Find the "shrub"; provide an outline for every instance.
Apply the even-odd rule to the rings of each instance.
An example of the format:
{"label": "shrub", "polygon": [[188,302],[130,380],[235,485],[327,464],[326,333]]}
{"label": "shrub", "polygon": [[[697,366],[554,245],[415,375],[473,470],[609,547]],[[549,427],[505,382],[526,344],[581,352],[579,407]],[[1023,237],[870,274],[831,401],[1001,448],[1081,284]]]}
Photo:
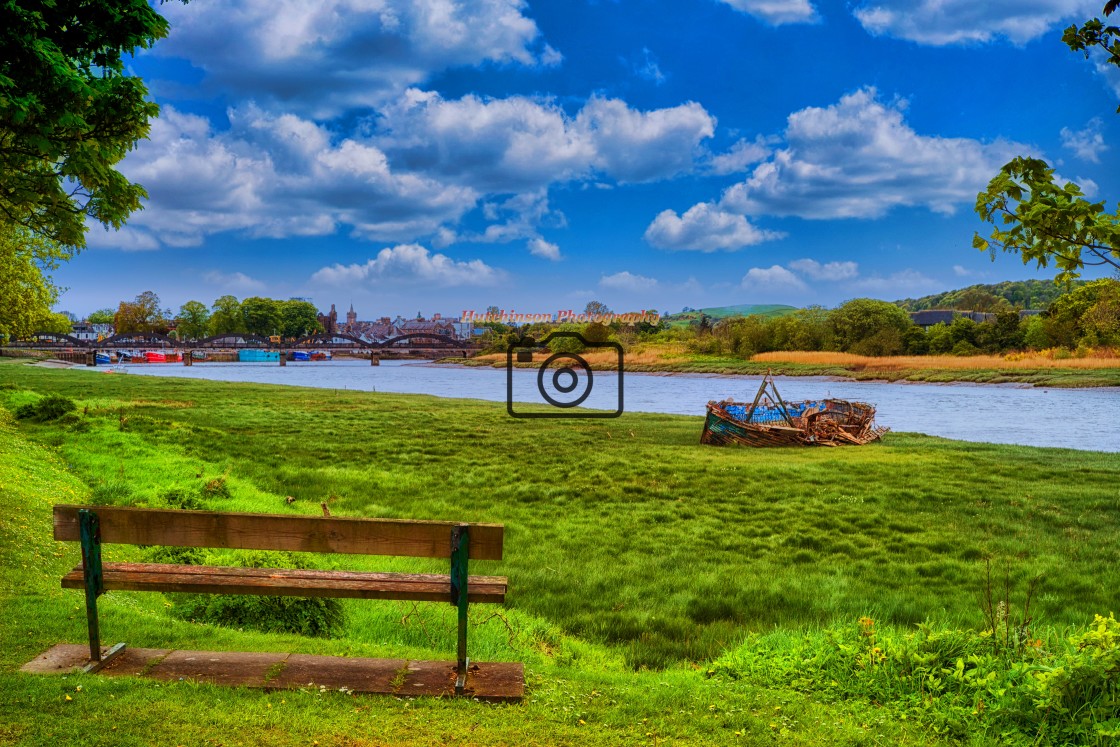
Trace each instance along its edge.
{"label": "shrub", "polygon": [[1032,639],[1020,647],[1005,647],[990,631],[944,630],[923,623],[915,630],[879,629],[873,619],[861,618],[856,626],[841,626],[799,635],[781,631],[768,635],[755,635],[714,662],[709,673],[771,687],[789,687],[830,700],[864,699],[877,703],[891,702],[900,711],[930,726],[935,733],[958,740],[985,734],[1002,744],[1064,745],[1077,744],[1113,744],[1120,733],[1120,625],[1114,617],[1096,617],[1091,627],[1065,640]]}
{"label": "shrub", "polygon": [[15,412],[16,418],[45,422],[57,420],[77,409],[76,403],[71,399],[62,395],[50,394],[34,402],[27,403],[18,407]]}
{"label": "shrub", "polygon": [[205,504],[198,496],[176,489],[172,489],[162,494],[161,499],[165,503],[171,508],[185,510],[202,510],[206,508]]}
{"label": "shrub", "polygon": [[190,547],[176,547],[157,546],[147,548],[145,555],[146,561],[152,563],[186,565],[202,565],[206,562],[204,549]]}
{"label": "shrub", "polygon": [[[328,637],[339,634],[344,626],[344,613],[339,599],[236,595],[227,596],[182,594],[176,596],[171,611],[174,616],[194,622],[204,622],[232,628],[249,628],[272,633],[292,633],[316,637]],[[241,552],[230,558],[221,558],[223,564],[241,567],[264,568],[272,567],[307,568],[307,564],[297,556],[290,553],[266,552]]]}
{"label": "shrub", "polygon": [[123,480],[110,479],[101,481],[95,485],[91,486],[91,504],[96,505],[132,505],[134,497],[133,490],[127,482]]}
{"label": "shrub", "polygon": [[227,499],[231,497],[231,493],[228,484],[227,478],[224,475],[205,482],[201,490],[203,498],[220,498]]}

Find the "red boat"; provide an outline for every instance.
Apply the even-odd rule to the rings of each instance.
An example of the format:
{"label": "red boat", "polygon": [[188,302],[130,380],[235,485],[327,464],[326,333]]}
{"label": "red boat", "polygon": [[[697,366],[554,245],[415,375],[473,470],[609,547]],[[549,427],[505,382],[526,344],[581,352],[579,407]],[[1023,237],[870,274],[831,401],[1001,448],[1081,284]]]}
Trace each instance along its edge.
{"label": "red boat", "polygon": [[174,351],[170,352],[150,351],[144,352],[144,358],[147,363],[155,363],[178,362],[182,360],[180,352]]}

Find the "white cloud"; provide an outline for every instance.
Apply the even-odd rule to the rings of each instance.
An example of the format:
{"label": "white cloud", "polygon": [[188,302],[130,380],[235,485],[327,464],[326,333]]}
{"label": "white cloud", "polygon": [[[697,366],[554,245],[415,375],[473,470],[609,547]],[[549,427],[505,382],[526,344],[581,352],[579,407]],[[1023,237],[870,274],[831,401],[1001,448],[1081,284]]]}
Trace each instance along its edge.
{"label": "white cloud", "polygon": [[236,96],[251,95],[262,103],[279,104],[286,110],[327,118],[349,108],[377,106],[404,89],[450,67],[473,66],[488,62],[528,65],[557,65],[561,55],[542,41],[535,22],[524,15],[525,0],[242,0],[213,0],[189,5],[168,2],[159,9],[170,20],[170,36],[154,48],[158,55],[185,58],[206,73],[202,86],[229,91]]}
{"label": "white cloud", "polygon": [[856,290],[877,293],[883,295],[898,295],[910,292],[935,291],[941,286],[939,282],[916,270],[906,269],[884,276],[875,275],[861,278],[852,283],[848,286]]}
{"label": "white cloud", "polygon": [[812,22],[817,20],[816,8],[807,0],[720,0],[728,5],[741,12],[751,15],[776,26],[781,24]]}
{"label": "white cloud", "polygon": [[697,103],[644,112],[633,109],[621,100],[592,97],[572,119],[555,102],[516,96],[500,99],[484,99],[471,95],[450,101],[435,93],[413,89],[385,111],[377,141],[396,165],[443,180],[466,184],[482,192],[505,193],[539,189],[553,183],[590,179],[599,173],[620,182],[640,182],[668,178],[693,169],[701,153],[700,142],[712,135],[716,121]]}
{"label": "white cloud", "polygon": [[960,277],[967,277],[973,274],[971,271],[961,265],[957,264],[952,267],[955,276]]}
{"label": "white cloud", "polygon": [[661,85],[667,78],[660,68],[658,61],[656,57],[649,48],[643,48],[641,54],[635,57],[633,60],[624,62],[636,76],[644,80],[654,83],[656,85]]}
{"label": "white cloud", "polygon": [[1067,127],[1063,127],[1060,133],[1061,142],[1064,147],[1072,151],[1079,158],[1094,163],[1099,163],[1101,153],[1110,148],[1105,144],[1101,130],[1102,122],[1100,118],[1094,116],[1082,130],[1074,131]]}
{"label": "white cloud", "polygon": [[781,232],[760,229],[750,223],[743,215],[722,210],[718,206],[707,203],[699,203],[680,216],[672,210],[665,210],[656,217],[645,232],[645,240],[656,248],[710,252],[721,250],[734,251],[747,246],[784,237]]}
{"label": "white cloud", "polygon": [[224,273],[215,269],[204,274],[202,278],[212,285],[224,290],[241,294],[250,293],[259,293],[265,291],[266,284],[241,272]]}
{"label": "white cloud", "polygon": [[780,289],[807,290],[805,283],[792,272],[779,265],[774,265],[769,268],[753,267],[744,276],[741,283],[743,288],[753,290],[775,290]]}
{"label": "white cloud", "polygon": [[691,102],[674,107],[643,112],[631,108],[622,100],[592,97],[577,115],[574,126],[583,138],[594,145],[595,155],[593,165],[604,173],[621,182],[642,182],[668,178],[691,170],[700,152],[700,142],[714,135],[715,119],[699,104]]}
{"label": "white cloud", "polygon": [[873,0],[852,11],[868,33],[902,38],[922,44],[939,46],[952,44],[988,42],[999,36],[1020,45],[1040,36],[1059,23],[1069,19],[1080,20],[1099,13],[1100,0],[1033,0],[1026,2],[1011,0],[995,0],[988,2],[969,0]]}
{"label": "white cloud", "polygon": [[92,248],[115,249],[128,252],[133,251],[148,251],[160,249],[160,242],[152,235],[143,231],[137,230],[127,225],[118,230],[110,229],[95,221],[87,218],[86,223],[86,244]]}
{"label": "white cloud", "polygon": [[610,275],[603,275],[598,283],[601,288],[634,292],[641,291],[647,291],[657,287],[658,283],[655,279],[640,275],[633,274],[628,271],[623,271]]}
{"label": "white cloud", "polygon": [[726,190],[719,205],[724,211],[753,215],[788,215],[818,219],[843,218],[877,218],[897,206],[922,206],[939,213],[952,213],[961,203],[970,203],[1001,165],[1017,154],[1029,152],[1028,146],[1002,141],[986,144],[976,140],[919,135],[902,119],[906,102],[897,100],[888,105],[879,101],[875,88],[865,88],[842,97],[838,103],[825,108],[811,107],[790,114],[785,135],[787,146],[756,167],[748,179]]}
{"label": "white cloud", "polygon": [[555,261],[561,260],[561,253],[558,245],[547,241],[540,237],[533,237],[528,242],[528,247],[532,255]]}
{"label": "white cloud", "polygon": [[806,258],[789,262],[787,267],[815,280],[837,281],[851,279],[859,275],[858,264],[852,261],[836,261],[823,264],[811,259]]}
{"label": "white cloud", "polygon": [[1108,54],[1101,50],[1093,52],[1095,71],[1104,78],[1105,82],[1117,97],[1120,97],[1120,69],[1116,65],[1110,64],[1107,60]]}
{"label": "white cloud", "polygon": [[770,149],[761,137],[752,142],[742,139],[736,142],[727,153],[712,157],[711,163],[711,171],[718,175],[747,172],[749,165],[762,161],[770,155]]}
{"label": "white cloud", "polygon": [[487,265],[480,260],[458,261],[440,253],[432,254],[427,248],[414,244],[406,244],[382,249],[376,257],[362,264],[341,265],[337,264],[321,268],[312,275],[311,282],[327,285],[343,286],[369,282],[375,284],[382,281],[397,283],[423,283],[442,287],[465,286],[494,286],[505,278],[505,273]]}
{"label": "white cloud", "polygon": [[[553,185],[607,178],[623,183],[667,178],[695,169],[702,155],[701,141],[712,134],[715,120],[697,103],[644,112],[612,99],[592,98],[573,118],[554,103],[521,97],[486,101],[473,96],[448,101],[433,93],[413,90],[385,111],[372,132],[342,138],[326,126],[293,114],[272,114],[252,104],[228,110],[229,128],[218,132],[207,119],[165,106],[150,135],[122,164],[122,172],[149,189],[148,209],[130,219],[130,248],[199,245],[207,235],[234,230],[253,237],[327,236],[346,226],[357,237],[385,241],[413,241],[432,237],[434,246],[447,246],[456,241],[506,242],[536,238],[541,228],[566,226],[564,214],[549,208],[548,190]],[[455,226],[468,213],[481,206],[486,228],[462,234]]]}
{"label": "white cloud", "polygon": [[456,220],[475,205],[479,194],[468,187],[445,184],[422,175],[394,172],[381,149],[366,141],[347,139],[335,143],[327,129],[293,115],[272,116],[252,106],[229,110],[230,130],[215,133],[205,118],[180,112],[167,105],[153,124],[150,140],[143,141],[121,166],[122,173],[146,186],[150,196],[146,209],[131,217],[129,227],[168,246],[198,245],[207,234],[237,230],[254,237],[312,236],[333,234],[340,225],[350,225],[356,235],[383,240],[411,238],[434,231],[441,223]]}

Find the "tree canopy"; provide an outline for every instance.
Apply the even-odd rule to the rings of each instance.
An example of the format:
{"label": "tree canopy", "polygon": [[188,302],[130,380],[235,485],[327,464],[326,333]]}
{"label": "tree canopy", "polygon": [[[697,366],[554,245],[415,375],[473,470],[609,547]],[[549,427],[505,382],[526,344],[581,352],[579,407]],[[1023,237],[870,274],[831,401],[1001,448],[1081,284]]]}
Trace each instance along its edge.
{"label": "tree canopy", "polygon": [[[1025,265],[1035,261],[1037,267],[1045,267],[1053,261],[1059,270],[1057,281],[1077,278],[1085,266],[1110,265],[1120,270],[1120,205],[1115,213],[1107,212],[1104,202],[1089,202],[1077,184],[1070,182],[1060,185],[1054,181],[1054,171],[1045,161],[1027,157],[1017,157],[1004,166],[977,197],[975,209],[982,219],[993,224],[994,229],[987,239],[976,233],[973,240],[974,247],[990,252],[994,261],[997,250],[1020,254]],[[1087,58],[1094,48],[1104,49],[1105,63],[1120,67],[1120,27],[1106,25],[1095,17],[1079,27],[1071,26],[1064,31],[1063,40],[1073,51],[1083,52]],[[1118,6],[1118,0],[1108,0],[1102,12],[1108,17]]]}
{"label": "tree canopy", "polygon": [[209,328],[210,312],[207,306],[199,301],[191,300],[182,305],[176,318],[176,328],[180,339],[198,339],[207,336]]}
{"label": "tree canopy", "polygon": [[978,196],[975,209],[981,218],[996,226],[987,240],[976,233],[972,244],[977,248],[991,252],[993,259],[997,250],[1020,254],[1024,265],[1034,261],[1038,267],[1047,267],[1051,261],[1060,269],[1057,280],[1076,279],[1085,266],[1109,265],[1120,269],[1120,213],[1107,213],[1104,202],[1089,202],[1078,185],[1068,182],[1060,186],[1054,182],[1054,171],[1043,160],[1026,157],[1017,157],[1002,168],[1000,172]]}
{"label": "tree canopy", "polygon": [[0,7],[0,220],[25,227],[52,241],[75,247],[83,247],[86,217],[118,229],[146,196],[142,187],[126,178],[113,167],[150,131],[149,120],[158,114],[158,106],[147,98],[147,90],[141,78],[127,74],[123,56],[148,47],[167,34],[168,23],[144,0],[7,0]]}
{"label": "tree canopy", "polygon": [[0,339],[22,337],[39,331],[69,331],[69,321],[59,314],[52,314],[51,309],[58,296],[58,289],[51,280],[49,271],[57,268],[59,263],[70,258],[73,251],[23,228],[0,222]]}
{"label": "tree canopy", "polygon": [[170,327],[170,312],[160,308],[160,300],[157,294],[151,291],[145,291],[137,296],[133,302],[121,302],[114,318],[114,326],[117,333],[146,332],[156,332],[166,334]]}

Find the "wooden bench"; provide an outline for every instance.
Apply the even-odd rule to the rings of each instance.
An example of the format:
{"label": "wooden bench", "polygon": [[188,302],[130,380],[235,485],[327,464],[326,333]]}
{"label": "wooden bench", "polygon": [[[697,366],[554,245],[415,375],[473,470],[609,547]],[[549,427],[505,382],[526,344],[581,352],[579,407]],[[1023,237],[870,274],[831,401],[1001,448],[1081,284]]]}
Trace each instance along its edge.
{"label": "wooden bench", "polygon": [[[89,672],[96,670],[125,647],[120,643],[102,657],[96,598],[108,590],[327,597],[449,602],[458,608],[457,694],[463,694],[467,673],[467,615],[469,602],[503,603],[507,586],[506,577],[468,576],[468,560],[501,560],[504,530],[503,525],[338,517],[322,517],[114,507],[57,505],[54,509],[54,539],[81,542],[82,562],[62,578],[62,587],[85,590],[90,652]],[[102,543],[447,558],[451,564],[449,575],[250,568],[137,563],[102,563]]]}

